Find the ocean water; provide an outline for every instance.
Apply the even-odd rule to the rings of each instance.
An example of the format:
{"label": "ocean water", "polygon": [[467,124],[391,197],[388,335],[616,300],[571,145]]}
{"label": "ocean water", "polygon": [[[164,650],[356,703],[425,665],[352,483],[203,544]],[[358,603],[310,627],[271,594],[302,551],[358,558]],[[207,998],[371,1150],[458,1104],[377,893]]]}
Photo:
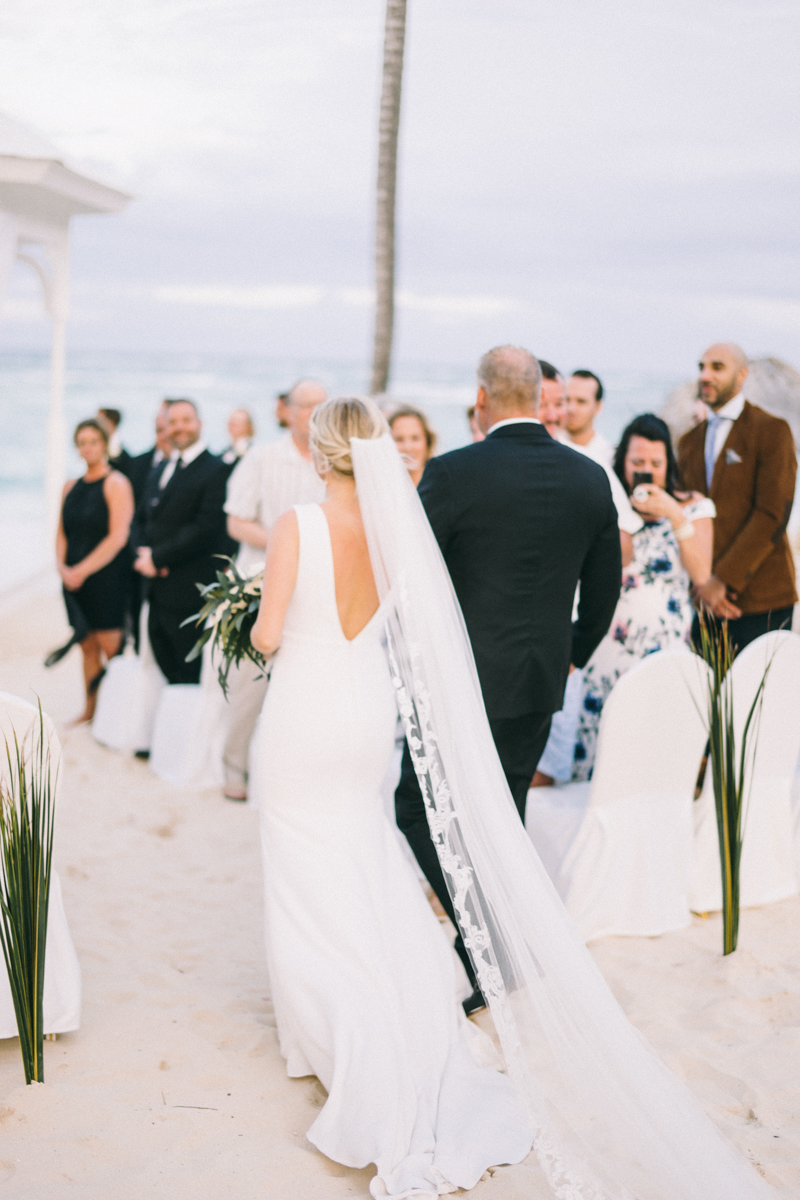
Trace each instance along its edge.
{"label": "ocean water", "polygon": [[[368,373],[363,362],[220,356],[94,352],[68,355],[65,401],[67,430],[102,406],[122,410],[121,441],[132,454],[152,446],[153,417],[163,396],[190,396],[199,406],[209,447],[218,451],[226,445],[225,421],[232,408],[247,407],[254,417],[258,441],[272,440],[279,432],[274,419],[274,397],[302,375],[323,381],[332,394],[363,394]],[[43,487],[46,425],[49,400],[49,363],[46,354],[4,351],[0,360],[0,593],[52,562],[52,548],[45,543]],[[470,439],[464,410],[474,401],[475,387],[473,368],[436,364],[398,365],[390,394],[425,409],[438,435],[440,451],[456,448]],[[615,370],[604,375],[607,395],[597,427],[614,442],[630,418],[643,411],[657,411],[681,378]],[[79,474],[82,465],[69,442],[68,474]]]}

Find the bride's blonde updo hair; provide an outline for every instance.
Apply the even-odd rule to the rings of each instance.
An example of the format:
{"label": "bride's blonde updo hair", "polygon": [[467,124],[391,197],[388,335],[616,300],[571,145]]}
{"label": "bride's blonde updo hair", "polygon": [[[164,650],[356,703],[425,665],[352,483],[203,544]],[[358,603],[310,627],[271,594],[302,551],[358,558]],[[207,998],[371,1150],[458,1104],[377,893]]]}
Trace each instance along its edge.
{"label": "bride's blonde updo hair", "polygon": [[389,432],[387,421],[375,403],[370,399],[354,397],[332,398],[314,408],[309,427],[309,445],[316,468],[320,475],[333,474],[343,478],[352,478],[354,474],[351,456],[350,439],[354,437],[366,440],[377,438]]}

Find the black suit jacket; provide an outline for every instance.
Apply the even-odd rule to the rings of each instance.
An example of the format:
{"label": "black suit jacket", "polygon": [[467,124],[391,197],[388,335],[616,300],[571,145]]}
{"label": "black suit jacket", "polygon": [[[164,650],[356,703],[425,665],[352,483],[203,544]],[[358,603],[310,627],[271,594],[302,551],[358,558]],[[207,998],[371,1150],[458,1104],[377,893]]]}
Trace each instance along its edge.
{"label": "black suit jacket", "polygon": [[125,472],[131,483],[133,489],[135,504],[137,509],[141,500],[147,479],[154,464],[154,460],[157,448],[154,446],[146,451],[129,459]]}
{"label": "black suit jacket", "polygon": [[[620,594],[621,554],[616,511],[605,471],[589,458],[554,441],[541,424],[519,423],[499,428],[484,440],[429,461],[418,490],[451,575],[472,644],[488,716],[491,720],[560,710],[570,662],[582,668],[608,629]],[[573,601],[579,580],[581,587],[578,620],[572,625]]]}
{"label": "black suit jacket", "polygon": [[190,615],[200,608],[200,598],[196,584],[211,582],[224,564],[213,555],[229,553],[229,542],[223,505],[228,474],[227,467],[207,451],[203,451],[193,462],[175,471],[165,487],[148,507],[146,495],[140,512],[141,544],[150,546],[155,567],[168,567],[168,576],[152,579],[150,593],[151,603]]}

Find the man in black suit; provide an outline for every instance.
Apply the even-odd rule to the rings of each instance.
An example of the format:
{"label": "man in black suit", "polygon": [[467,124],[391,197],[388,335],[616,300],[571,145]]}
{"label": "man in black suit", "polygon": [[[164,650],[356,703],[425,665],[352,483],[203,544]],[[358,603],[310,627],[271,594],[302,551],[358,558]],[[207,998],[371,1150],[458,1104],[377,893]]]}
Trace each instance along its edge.
{"label": "man in black suit", "polygon": [[184,661],[198,637],[198,630],[192,625],[182,628],[182,622],[201,607],[197,583],[211,583],[220,564],[213,556],[230,552],[223,509],[228,469],[217,457],[211,455],[201,440],[202,424],[191,400],[178,400],[169,404],[167,432],[174,451],[159,478],[156,492],[145,490],[139,514],[143,543],[138,546],[135,569],[150,582],[148,635],[158,666],[170,684],[200,682],[201,660]]}
{"label": "man in black suit", "polygon": [[174,401],[166,399],[161,404],[155,417],[155,445],[144,452],[131,458],[126,473],[133,487],[135,504],[138,511],[144,492],[152,473],[156,472],[154,479],[157,487],[158,478],[174,450],[167,432],[169,408]]}
{"label": "man in black suit", "polygon": [[160,477],[174,450],[167,433],[167,416],[172,401],[164,399],[155,417],[155,446],[129,459],[126,472],[133,489],[135,510],[130,532],[128,550],[131,565],[128,601],[128,613],[129,631],[137,651],[139,651],[141,605],[148,594],[149,582],[132,568],[137,557],[139,544],[145,540],[141,523],[150,505],[143,502],[146,493],[149,501],[158,497]]}
{"label": "man in black suit", "polygon": [[[536,417],[541,388],[541,372],[535,356],[522,349],[505,345],[488,352],[479,363],[476,417],[486,439],[429,461],[418,490],[453,581],[471,641],[489,722],[506,778],[523,822],[527,792],[548,736],[552,713],[561,709],[569,666],[583,667],[609,627],[621,589],[621,556],[617,517],[606,473],[599,465],[554,440]],[[455,924],[452,905],[430,835],[420,790],[406,745],[396,800],[397,821],[437,896]],[[457,947],[474,985],[475,979],[459,937]],[[571,619],[577,583],[581,586],[577,621]],[[469,1012],[483,1004],[479,993],[464,1004]]]}

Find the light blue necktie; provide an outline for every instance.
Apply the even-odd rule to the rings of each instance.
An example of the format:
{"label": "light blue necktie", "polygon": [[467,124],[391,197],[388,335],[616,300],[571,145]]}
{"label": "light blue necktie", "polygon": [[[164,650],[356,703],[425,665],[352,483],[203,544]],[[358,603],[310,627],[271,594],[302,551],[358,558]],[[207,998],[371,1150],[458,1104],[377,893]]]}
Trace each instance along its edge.
{"label": "light blue necktie", "polygon": [[715,447],[717,431],[722,419],[721,417],[714,415],[708,418],[705,439],[705,449],[704,453],[707,489],[710,490],[715,464]]}

